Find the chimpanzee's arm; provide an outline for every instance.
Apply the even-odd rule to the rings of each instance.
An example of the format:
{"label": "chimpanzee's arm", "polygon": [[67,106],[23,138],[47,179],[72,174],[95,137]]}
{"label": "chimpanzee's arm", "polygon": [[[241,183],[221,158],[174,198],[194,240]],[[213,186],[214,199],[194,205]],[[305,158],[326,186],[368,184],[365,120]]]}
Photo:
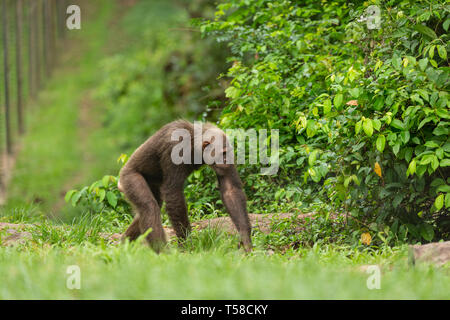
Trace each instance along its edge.
{"label": "chimpanzee's arm", "polygon": [[234,165],[226,165],[226,169],[218,169],[214,168],[217,174],[222,200],[227,210],[241,237],[242,244],[243,244],[246,251],[250,251],[252,247],[251,240],[251,227],[246,206],[246,197],[244,192],[242,189],[242,184],[236,169]]}
{"label": "chimpanzee's arm", "polygon": [[185,239],[190,232],[191,228],[188,216],[186,203],[183,190],[184,182],[189,173],[188,169],[183,165],[173,165],[166,164],[163,170],[164,170],[165,176],[161,188],[162,197],[166,204],[166,210],[172,225],[178,238]]}

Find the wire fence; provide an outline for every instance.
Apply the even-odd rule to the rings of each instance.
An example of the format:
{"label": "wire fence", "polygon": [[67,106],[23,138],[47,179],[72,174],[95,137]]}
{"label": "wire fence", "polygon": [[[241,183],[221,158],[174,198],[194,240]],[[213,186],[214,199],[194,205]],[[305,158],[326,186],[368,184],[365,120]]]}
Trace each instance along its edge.
{"label": "wire fence", "polygon": [[7,183],[9,179],[14,161],[14,154],[18,147],[18,139],[26,130],[27,105],[35,98],[51,74],[57,60],[61,47],[58,43],[65,37],[66,29],[65,25],[66,9],[69,4],[67,0],[0,0],[0,53],[1,57],[0,66],[0,167],[0,204],[4,201]]}

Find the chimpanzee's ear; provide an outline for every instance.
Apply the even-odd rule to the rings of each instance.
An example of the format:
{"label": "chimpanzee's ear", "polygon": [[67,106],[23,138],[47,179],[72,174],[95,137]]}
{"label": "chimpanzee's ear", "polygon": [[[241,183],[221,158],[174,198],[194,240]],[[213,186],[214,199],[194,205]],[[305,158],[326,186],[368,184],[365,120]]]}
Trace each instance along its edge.
{"label": "chimpanzee's ear", "polygon": [[203,151],[210,143],[209,141],[203,141],[202,148]]}

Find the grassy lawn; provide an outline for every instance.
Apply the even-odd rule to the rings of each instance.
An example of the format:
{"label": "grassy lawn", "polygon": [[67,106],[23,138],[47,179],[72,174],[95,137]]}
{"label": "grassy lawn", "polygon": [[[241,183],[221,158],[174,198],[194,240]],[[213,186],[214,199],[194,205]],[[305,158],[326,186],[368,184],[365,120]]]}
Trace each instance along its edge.
{"label": "grassy lawn", "polygon": [[[108,245],[102,242],[94,244],[87,241],[73,246],[64,245],[66,239],[52,245],[40,242],[39,237],[18,249],[4,247],[0,251],[0,299],[449,299],[450,277],[447,269],[441,269],[428,265],[418,265],[414,267],[408,264],[406,246],[386,251],[366,251],[328,246],[291,251],[283,254],[275,253],[270,255],[262,248],[256,248],[252,254],[246,255],[235,247],[235,241],[226,237],[213,241],[213,245],[204,239],[211,239],[211,230],[205,230],[191,236],[192,246],[181,250],[172,244],[164,254],[158,255],[140,243],[134,244]],[[369,290],[366,284],[369,274],[363,269],[372,264],[377,264],[381,269],[380,289]],[[67,268],[73,265],[79,266],[81,289],[68,289],[66,283],[71,278]]]}
{"label": "grassy lawn", "polygon": [[[129,222],[124,220],[112,221],[100,214],[77,217],[71,224],[57,224],[44,218],[34,218],[36,225],[27,225],[24,230],[30,233],[29,239],[12,247],[3,247],[1,241],[6,239],[6,231],[0,231],[0,299],[449,299],[450,277],[448,265],[442,267],[421,263],[413,265],[408,260],[408,246],[370,248],[362,245],[355,248],[343,245],[316,244],[312,247],[305,246],[280,250],[267,244],[267,237],[274,238],[281,236],[273,223],[273,231],[267,235],[256,231],[253,236],[255,247],[252,253],[246,254],[238,248],[238,238],[213,229],[194,230],[182,247],[172,240],[159,256],[145,245],[142,237],[135,243],[113,241],[108,235],[125,230]],[[80,271],[80,289],[68,289],[67,284],[71,275],[67,273],[68,267],[76,265]],[[380,273],[380,289],[368,290],[367,281],[375,273],[369,269],[372,264],[378,266]],[[21,217],[15,216],[3,217],[3,221],[19,222],[34,220],[25,214]]]}

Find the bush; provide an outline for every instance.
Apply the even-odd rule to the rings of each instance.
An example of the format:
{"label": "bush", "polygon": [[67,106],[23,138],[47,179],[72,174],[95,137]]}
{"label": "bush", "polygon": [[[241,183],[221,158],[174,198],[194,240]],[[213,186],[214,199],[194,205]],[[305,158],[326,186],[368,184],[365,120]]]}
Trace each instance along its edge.
{"label": "bush", "polygon": [[229,45],[232,53],[228,59],[234,63],[226,75],[232,79],[226,93],[230,103],[222,112],[220,124],[225,127],[280,129],[280,171],[278,177],[260,177],[253,169],[247,170],[246,189],[256,208],[286,198],[290,208],[304,207],[306,203],[323,209],[350,212],[352,226],[359,228],[369,228],[374,231],[407,234],[409,240],[418,241],[450,237],[450,177],[449,104],[448,30],[450,23],[449,5],[439,1],[370,1],[380,10],[379,28],[369,29],[368,22],[379,22],[368,11],[368,2],[349,3],[345,1],[319,2],[315,1],[261,0],[250,1],[230,0],[218,5],[215,18],[202,23],[202,31]]}

